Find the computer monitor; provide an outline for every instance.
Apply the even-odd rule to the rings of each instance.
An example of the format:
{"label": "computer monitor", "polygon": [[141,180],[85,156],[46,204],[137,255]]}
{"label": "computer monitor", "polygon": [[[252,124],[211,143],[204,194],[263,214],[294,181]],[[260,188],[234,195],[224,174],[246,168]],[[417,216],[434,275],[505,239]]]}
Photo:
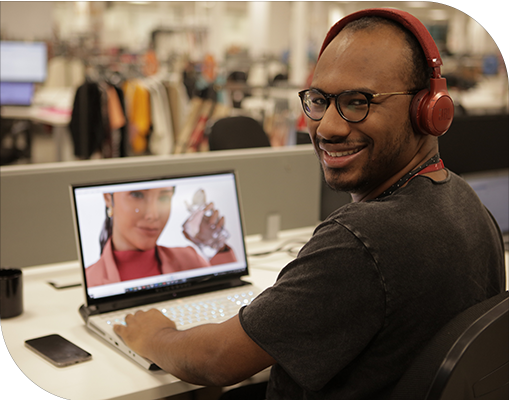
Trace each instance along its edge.
{"label": "computer monitor", "polygon": [[455,116],[452,124],[447,133],[439,138],[439,151],[446,168],[458,174],[478,173],[482,171],[494,171],[508,168],[509,162],[509,116],[507,112],[503,114],[463,115]]}
{"label": "computer monitor", "polygon": [[0,82],[44,82],[47,76],[47,48],[46,43],[42,42],[3,41],[0,41]]}
{"label": "computer monitor", "polygon": [[35,84],[30,82],[0,82],[0,106],[31,106],[34,92],[34,88]]}
{"label": "computer monitor", "polygon": [[477,194],[483,204],[487,207],[494,217],[504,235],[508,235],[509,229],[509,179],[508,170],[499,170],[497,171],[488,171],[463,175],[464,178]]}

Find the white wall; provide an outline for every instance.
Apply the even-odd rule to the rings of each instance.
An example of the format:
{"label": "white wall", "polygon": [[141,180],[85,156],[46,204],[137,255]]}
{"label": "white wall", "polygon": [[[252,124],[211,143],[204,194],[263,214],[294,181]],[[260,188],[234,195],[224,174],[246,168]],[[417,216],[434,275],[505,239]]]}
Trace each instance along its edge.
{"label": "white wall", "polygon": [[52,38],[53,18],[53,2],[33,2],[11,1],[0,1],[0,30],[3,40],[48,40]]}

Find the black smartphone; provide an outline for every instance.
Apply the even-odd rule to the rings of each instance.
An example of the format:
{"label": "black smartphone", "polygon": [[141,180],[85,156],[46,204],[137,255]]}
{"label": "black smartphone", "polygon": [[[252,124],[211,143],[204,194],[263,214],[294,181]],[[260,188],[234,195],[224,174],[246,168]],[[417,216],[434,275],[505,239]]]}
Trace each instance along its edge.
{"label": "black smartphone", "polygon": [[91,359],[92,355],[86,351],[59,335],[57,334],[52,334],[50,335],[28,340],[25,341],[25,346],[32,350],[49,362],[58,367],[63,367],[86,361]]}

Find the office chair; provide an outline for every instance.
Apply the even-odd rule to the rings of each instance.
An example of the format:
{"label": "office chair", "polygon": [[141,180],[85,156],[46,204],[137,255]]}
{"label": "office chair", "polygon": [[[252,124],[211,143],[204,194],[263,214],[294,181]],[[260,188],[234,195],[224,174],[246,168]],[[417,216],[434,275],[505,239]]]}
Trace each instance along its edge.
{"label": "office chair", "polygon": [[509,372],[508,363],[509,341],[508,318],[509,307],[508,302],[508,290],[466,310],[449,322],[432,340],[400,380],[392,394],[391,400],[508,400],[508,381]]}
{"label": "office chair", "polygon": [[270,141],[259,122],[250,117],[244,116],[234,116],[220,119],[214,123],[209,132],[209,146],[210,150],[221,150],[260,147],[270,147]]}
{"label": "office chair", "polygon": [[26,159],[30,160],[32,155],[33,124],[28,120],[19,120],[0,118],[0,165],[9,165],[21,159]]}

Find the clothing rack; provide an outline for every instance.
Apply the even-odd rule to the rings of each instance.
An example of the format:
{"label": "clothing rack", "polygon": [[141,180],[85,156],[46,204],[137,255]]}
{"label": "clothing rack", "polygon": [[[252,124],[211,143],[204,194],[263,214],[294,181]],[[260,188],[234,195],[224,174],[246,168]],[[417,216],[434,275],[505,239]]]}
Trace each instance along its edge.
{"label": "clothing rack", "polygon": [[[228,107],[217,104],[217,96],[214,89],[210,89],[206,99],[188,97],[180,75],[176,73],[163,73],[147,77],[140,73],[140,64],[128,64],[121,72],[108,66],[89,62],[87,66],[87,75],[85,83],[77,87],[70,126],[76,156],[83,159],[118,157],[144,155],[158,155],[207,150],[204,146],[205,125],[211,116],[220,117],[228,114]],[[112,101],[120,104],[122,110],[120,118],[118,110],[112,114]],[[113,89],[117,92],[118,100],[112,99]],[[124,117],[124,123],[112,124],[113,120],[121,121]],[[206,103],[204,111],[199,110]]]}

